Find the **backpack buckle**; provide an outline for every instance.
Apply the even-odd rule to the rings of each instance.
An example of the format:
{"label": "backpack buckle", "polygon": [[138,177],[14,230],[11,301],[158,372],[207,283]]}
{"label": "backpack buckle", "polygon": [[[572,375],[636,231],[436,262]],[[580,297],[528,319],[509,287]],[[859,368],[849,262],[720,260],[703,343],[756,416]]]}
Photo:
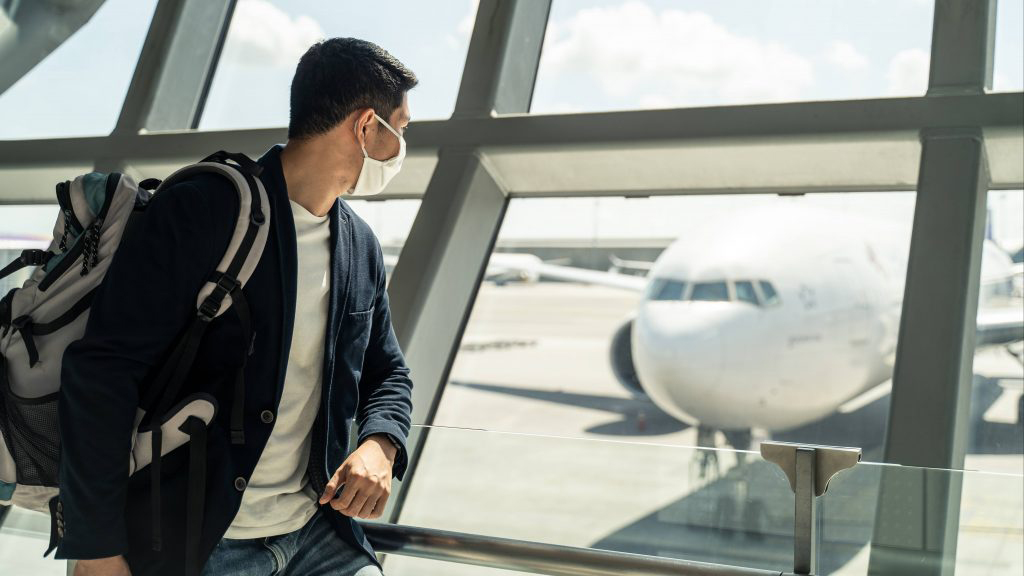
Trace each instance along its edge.
{"label": "backpack buckle", "polygon": [[215,286],[211,294],[204,299],[197,312],[198,316],[209,323],[216,315],[225,296],[238,288],[242,284],[238,280],[227,275],[221,273],[215,282]]}
{"label": "backpack buckle", "polygon": [[215,292],[219,288],[225,295],[233,291],[241,285],[240,281],[232,277],[225,274],[220,274],[218,278],[215,282],[216,287]]}

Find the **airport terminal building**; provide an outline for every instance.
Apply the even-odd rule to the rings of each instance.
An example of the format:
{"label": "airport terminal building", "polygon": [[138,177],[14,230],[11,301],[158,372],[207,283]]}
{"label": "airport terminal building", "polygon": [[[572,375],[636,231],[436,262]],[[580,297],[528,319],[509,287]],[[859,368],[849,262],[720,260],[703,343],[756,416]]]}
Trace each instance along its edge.
{"label": "airport terminal building", "polygon": [[[220,413],[238,434],[244,417],[275,432],[292,425],[307,431],[297,462],[325,476],[300,474],[302,491],[321,491],[339,462],[377,436],[396,471],[378,508],[351,520],[373,561],[356,576],[907,574],[1024,576],[1024,0],[913,0],[816,2],[812,0],[485,0],[342,2],[307,0],[0,0],[0,515],[0,576],[74,575],[76,557],[52,553],[68,529],[56,479],[69,477],[57,423],[77,421],[60,387],[63,348],[93,326],[90,298],[112,288],[101,275],[118,267],[106,231],[120,225],[107,199],[128,189],[138,212],[170,187],[157,185],[183,167],[204,161],[237,178],[242,210],[230,250],[258,247],[251,264],[225,257],[196,302],[203,329],[286,319],[286,342],[320,334],[318,385],[325,409],[286,419],[287,389],[255,408],[245,363],[260,362],[261,328],[245,332],[242,367],[226,386],[237,405]],[[279,174],[297,210],[297,178],[277,145],[294,150],[296,67],[312,45],[331,38],[360,38],[380,46],[415,73],[397,159],[377,159],[355,132],[357,183],[319,216],[321,245],[341,246],[314,272],[323,310],[302,297],[305,222],[274,210],[268,222],[294,222],[298,258],[272,248],[260,208],[275,205],[268,174]],[[146,428],[142,398],[129,464],[155,500],[179,462],[200,482],[177,512],[164,502],[162,515],[194,514],[197,490],[209,511],[225,493],[241,498],[258,484],[246,474],[214,490],[217,462],[201,463],[219,406],[168,397],[181,416],[170,426]],[[299,276],[296,309],[266,310],[256,282],[280,257],[282,287]],[[335,304],[333,291],[367,282],[364,260],[379,274],[375,298]],[[46,287],[90,280],[74,299],[46,295]],[[186,574],[197,574],[207,557],[189,543]],[[353,380],[320,380],[336,365],[351,365]],[[197,352],[167,341],[167,363]],[[378,381],[402,390],[375,406]],[[268,539],[262,553],[283,572],[283,561]],[[382,179],[379,194],[359,193],[371,176]],[[230,309],[204,308],[211,294],[226,298]],[[58,343],[57,333],[74,324],[79,335]],[[155,323],[137,333],[181,332]],[[386,353],[397,371],[381,377]],[[134,344],[112,352],[132,357]],[[110,393],[100,377],[94,393]]]}

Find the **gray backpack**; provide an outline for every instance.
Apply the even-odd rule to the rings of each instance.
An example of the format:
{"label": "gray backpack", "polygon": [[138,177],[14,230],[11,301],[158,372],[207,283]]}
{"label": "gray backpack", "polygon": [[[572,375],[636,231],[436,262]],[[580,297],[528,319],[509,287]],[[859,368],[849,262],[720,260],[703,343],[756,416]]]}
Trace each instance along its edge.
{"label": "gray backpack", "polygon": [[[136,431],[128,457],[132,475],[150,464],[154,496],[160,492],[160,456],[190,443],[189,516],[189,566],[193,567],[202,517],[205,471],[206,429],[217,410],[207,394],[178,397],[208,323],[231,307],[239,314],[247,340],[252,338],[249,310],[242,291],[260,259],[269,233],[270,205],[259,175],[262,167],[243,155],[220,152],[179,170],[162,182],[151,179],[137,184],[127,175],[91,173],[57,184],[56,193],[60,211],[54,229],[54,238],[47,250],[24,250],[22,256],[0,271],[0,279],[28,265],[36,267],[22,287],[13,289],[0,300],[0,505],[13,505],[51,514],[50,554],[64,530],[57,485],[60,448],[57,409],[62,359],[65,348],[84,334],[93,294],[102,281],[118,247],[143,214],[152,195],[200,173],[217,173],[231,181],[239,193],[240,213],[224,257],[197,296],[197,313],[149,385],[136,414]],[[244,387],[239,369],[232,418],[232,442],[243,443],[242,427]],[[153,547],[160,549],[159,498],[154,498]]]}

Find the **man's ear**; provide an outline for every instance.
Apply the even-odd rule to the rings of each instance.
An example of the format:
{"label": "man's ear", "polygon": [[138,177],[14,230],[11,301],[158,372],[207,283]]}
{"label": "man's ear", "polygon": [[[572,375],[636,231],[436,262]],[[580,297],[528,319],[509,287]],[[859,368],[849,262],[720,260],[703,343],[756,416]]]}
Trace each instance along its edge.
{"label": "man's ear", "polygon": [[369,126],[377,120],[374,117],[374,110],[371,108],[359,109],[353,112],[354,116],[354,123],[357,142],[365,147],[366,143],[366,136]]}

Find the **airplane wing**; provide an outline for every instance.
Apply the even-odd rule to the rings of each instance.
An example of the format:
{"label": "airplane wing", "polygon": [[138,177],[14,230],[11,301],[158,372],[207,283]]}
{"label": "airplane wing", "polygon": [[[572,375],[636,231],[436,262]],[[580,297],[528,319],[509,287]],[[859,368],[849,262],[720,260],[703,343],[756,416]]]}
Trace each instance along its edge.
{"label": "airplane wing", "polygon": [[1018,306],[1008,306],[1004,307],[988,308],[980,310],[977,317],[976,340],[976,346],[1004,344],[1024,340],[1024,311]]}
{"label": "airplane wing", "polygon": [[650,272],[654,264],[653,262],[622,259],[610,254],[609,258],[612,264],[612,270],[616,271],[626,269],[644,270],[645,273]]}
{"label": "airplane wing", "polygon": [[574,282],[610,287],[632,291],[641,292],[646,288],[648,281],[645,277],[598,271],[544,263],[540,263],[536,265],[535,271],[542,277]]}
{"label": "airplane wing", "polygon": [[[496,253],[491,256],[486,274],[488,278],[520,272],[528,278],[535,279],[540,277],[602,286],[638,292],[642,292],[646,287],[648,280],[644,277],[585,269],[547,263],[532,255]],[[392,269],[396,264],[399,256],[384,254],[385,265]]]}

